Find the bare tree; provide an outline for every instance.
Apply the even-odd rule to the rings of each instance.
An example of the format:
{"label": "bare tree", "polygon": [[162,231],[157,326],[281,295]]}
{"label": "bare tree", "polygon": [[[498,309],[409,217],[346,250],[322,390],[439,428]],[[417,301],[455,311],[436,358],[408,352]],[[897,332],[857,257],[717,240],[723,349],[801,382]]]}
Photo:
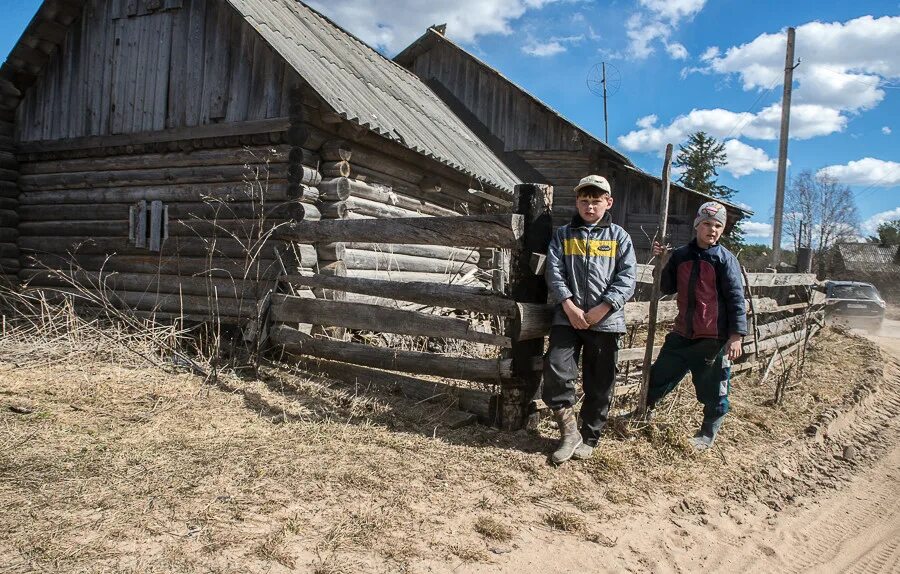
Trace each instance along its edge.
{"label": "bare tree", "polygon": [[805,247],[811,248],[820,269],[825,262],[825,255],[836,243],[851,240],[856,237],[859,218],[853,195],[849,187],[840,183],[837,179],[826,173],[814,174],[809,170],[805,170],[793,178],[785,199],[785,230],[793,238],[795,249]]}

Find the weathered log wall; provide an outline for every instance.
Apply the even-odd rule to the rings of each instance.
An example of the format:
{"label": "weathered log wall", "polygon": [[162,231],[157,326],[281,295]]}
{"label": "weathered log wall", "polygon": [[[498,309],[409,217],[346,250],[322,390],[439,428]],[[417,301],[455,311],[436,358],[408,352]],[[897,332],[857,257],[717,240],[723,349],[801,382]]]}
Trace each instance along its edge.
{"label": "weathered log wall", "polygon": [[13,152],[14,146],[12,136],[14,126],[11,122],[0,120],[0,282],[7,284],[14,284],[19,270],[19,250],[17,245],[18,231],[18,222],[19,190],[17,182],[20,167],[18,161]]}
{"label": "weathered log wall", "polygon": [[[136,309],[183,313],[195,316],[209,316],[211,310],[229,320],[252,317],[256,312],[256,301],[274,287],[279,274],[310,274],[319,265],[315,247],[274,238],[273,232],[294,221],[319,219],[317,182],[321,179],[313,166],[300,170],[290,194],[291,147],[283,144],[206,147],[197,141],[144,148],[111,147],[96,158],[94,150],[58,150],[42,154],[34,150],[21,154],[21,204],[18,209],[18,241],[23,267],[19,277],[33,287],[73,287],[70,278],[87,290],[106,291],[112,301]],[[161,202],[161,221],[135,218],[136,206]],[[153,235],[147,226],[158,225],[159,248],[137,238]],[[313,152],[294,154],[297,164],[316,163]],[[282,140],[281,134],[262,134],[268,142]],[[251,142],[260,138],[247,136],[230,143]]]}

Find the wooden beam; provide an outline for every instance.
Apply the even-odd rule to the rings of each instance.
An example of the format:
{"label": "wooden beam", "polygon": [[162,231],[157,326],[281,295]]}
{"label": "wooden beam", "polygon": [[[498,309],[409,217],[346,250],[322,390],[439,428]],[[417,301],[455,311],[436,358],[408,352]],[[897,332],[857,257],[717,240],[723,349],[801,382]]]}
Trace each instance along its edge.
{"label": "wooden beam", "polygon": [[355,242],[396,243],[453,246],[484,247],[514,247],[522,235],[524,222],[520,215],[503,214],[450,217],[399,218],[386,220],[371,219],[351,220],[325,220],[313,223],[299,222],[285,227],[280,233],[282,238],[307,243],[330,242],[336,241]]}
{"label": "wooden beam", "polygon": [[491,290],[477,287],[419,282],[406,282],[347,277],[302,276],[290,275],[283,278],[286,283],[313,288],[320,288],[394,299],[453,309],[459,309],[501,316],[513,317],[516,311],[516,304],[507,298],[495,295]]}
{"label": "wooden beam", "polygon": [[322,338],[314,338],[290,327],[279,325],[272,330],[270,337],[273,342],[283,346],[292,353],[317,357],[376,368],[409,373],[431,375],[464,380],[499,384],[502,379],[509,379],[512,375],[512,360],[465,358],[467,357],[450,357],[428,352],[414,352]]}
{"label": "wooden beam", "polygon": [[405,310],[390,309],[375,305],[316,299],[312,300],[302,299],[285,295],[273,295],[272,317],[275,321],[291,323],[296,322],[411,335],[458,339],[504,347],[509,346],[510,341],[507,337],[475,330],[469,321],[456,318],[433,316]]}

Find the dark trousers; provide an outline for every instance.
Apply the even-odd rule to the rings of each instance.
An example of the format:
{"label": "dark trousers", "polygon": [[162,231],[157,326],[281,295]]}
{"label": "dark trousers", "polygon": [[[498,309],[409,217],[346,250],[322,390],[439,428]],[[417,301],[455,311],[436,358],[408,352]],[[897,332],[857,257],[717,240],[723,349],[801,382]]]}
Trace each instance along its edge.
{"label": "dark trousers", "polygon": [[726,341],[717,339],[689,339],[673,332],[667,335],[659,355],[651,370],[648,398],[648,406],[653,406],[676,387],[687,373],[691,372],[697,400],[704,405],[704,420],[712,420],[726,414],[730,409],[729,399],[731,363],[726,356]]}
{"label": "dark trousers", "polygon": [[576,403],[576,382],[578,375],[578,359],[582,358],[584,401],[581,408],[581,432],[584,443],[595,447],[608,418],[608,413],[614,390],[618,349],[619,334],[575,329],[570,326],[553,326],[550,333],[549,349],[544,359],[543,401],[552,409],[571,407]]}

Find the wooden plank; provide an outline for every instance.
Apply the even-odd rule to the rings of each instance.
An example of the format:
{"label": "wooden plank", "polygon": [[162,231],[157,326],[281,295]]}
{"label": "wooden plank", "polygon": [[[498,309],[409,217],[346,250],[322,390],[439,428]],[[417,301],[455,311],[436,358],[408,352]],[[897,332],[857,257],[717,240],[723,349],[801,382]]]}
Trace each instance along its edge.
{"label": "wooden plank", "polygon": [[442,356],[436,353],[408,351],[312,337],[285,325],[278,325],[271,332],[270,339],[293,353],[388,370],[445,377],[473,381],[483,381],[496,384],[512,376],[512,361],[508,360]]}
{"label": "wooden plank", "polygon": [[401,218],[386,220],[369,219],[361,220],[325,220],[312,224],[302,222],[293,224],[278,233],[283,238],[306,243],[317,243],[334,241],[392,243],[479,247],[514,247],[522,234],[523,221],[521,216],[511,214],[474,216]]}
{"label": "wooden plank", "polygon": [[161,201],[156,200],[151,202],[150,232],[149,247],[150,252],[160,252],[162,241],[163,213],[163,205]]}
{"label": "wooden plank", "polygon": [[509,346],[510,342],[509,338],[494,334],[475,330],[469,322],[462,319],[425,315],[417,312],[385,308],[379,306],[341,301],[305,300],[285,295],[273,295],[272,315],[274,320],[281,322],[296,322],[411,335],[458,339],[504,347]]}
{"label": "wooden plank", "polygon": [[[178,13],[168,12],[153,16],[159,19],[160,34],[157,40],[158,48],[155,63],[155,81],[152,85],[154,91],[153,100],[154,104],[150,116],[150,121],[144,125],[145,131],[153,131],[165,129],[168,108],[167,95],[169,91],[169,85],[170,77],[169,73],[173,50],[174,30],[175,22],[179,17]],[[184,56],[182,52],[176,52],[176,58],[181,60]]]}
{"label": "wooden plank", "polygon": [[347,249],[343,257],[348,269],[373,269],[426,272],[432,273],[463,274],[478,268],[476,264],[429,257],[422,257],[393,253],[355,249]]}
{"label": "wooden plank", "polygon": [[303,276],[290,275],[283,278],[284,282],[294,285],[320,289],[327,289],[394,299],[433,306],[512,317],[516,312],[516,306],[514,302],[506,298],[498,296],[488,289],[470,286],[382,280],[351,277]]}
{"label": "wooden plank", "polygon": [[144,200],[140,200],[138,204],[136,212],[135,241],[135,247],[142,248],[146,246],[147,230],[147,202]]}

